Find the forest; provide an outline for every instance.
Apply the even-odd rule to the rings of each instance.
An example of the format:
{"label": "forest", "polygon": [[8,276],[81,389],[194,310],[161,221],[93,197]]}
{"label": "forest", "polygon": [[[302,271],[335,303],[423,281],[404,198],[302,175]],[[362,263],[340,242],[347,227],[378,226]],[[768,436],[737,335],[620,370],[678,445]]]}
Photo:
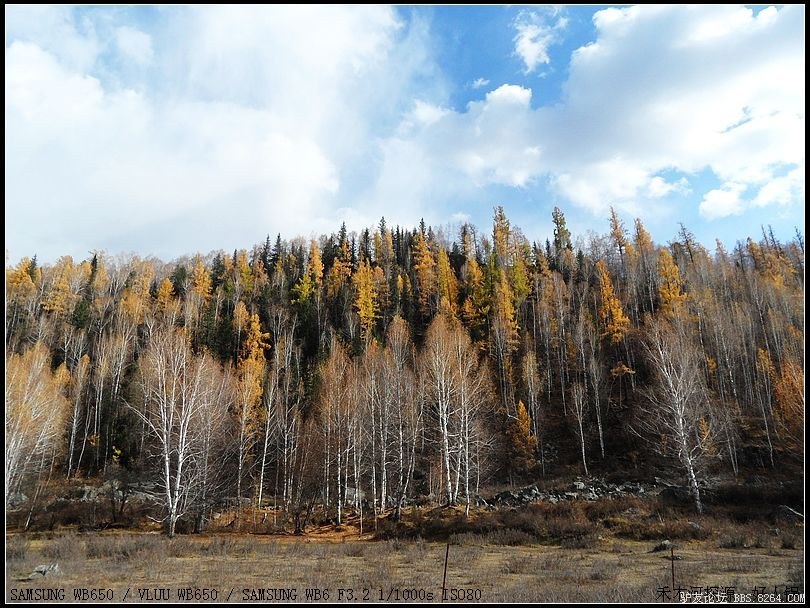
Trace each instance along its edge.
{"label": "forest", "polygon": [[639,219],[629,229],[612,209],[604,233],[573,237],[559,208],[552,211],[553,240],[532,243],[496,206],[491,229],[388,226],[385,220],[356,234],[345,229],[314,239],[276,237],[249,248],[171,260],[96,252],[81,262],[65,256],[48,266],[29,256],[6,268],[6,506],[75,480],[151,481],[160,489],[160,519],[170,537],[182,522],[200,532],[221,504],[275,506],[297,531],[317,504],[337,526],[354,509],[398,518],[404,505],[420,497],[469,510],[484,488],[512,486],[553,475],[591,475],[614,471],[674,479],[688,490],[694,511],[703,511],[702,493],[712,478],[735,479],[751,471],[801,475],[804,456],[804,246],[802,233],[782,243],[767,229],[727,250],[720,241],[708,250],[683,225],[667,244],[656,244]]}

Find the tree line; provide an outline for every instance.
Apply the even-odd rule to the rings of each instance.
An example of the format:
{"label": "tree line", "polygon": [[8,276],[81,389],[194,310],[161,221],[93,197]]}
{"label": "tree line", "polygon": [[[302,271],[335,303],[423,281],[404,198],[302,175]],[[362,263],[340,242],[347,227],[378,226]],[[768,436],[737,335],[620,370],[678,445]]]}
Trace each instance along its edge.
{"label": "tree line", "polygon": [[639,219],[629,232],[612,208],[607,233],[573,239],[560,208],[553,209],[553,239],[531,243],[497,206],[490,234],[464,223],[455,235],[421,223],[416,229],[389,228],[383,218],[377,227],[350,234],[345,228],[317,239],[268,240],[249,249],[172,261],[97,253],[80,263],[65,255],[50,266],[29,257],[6,269],[6,497],[65,477],[129,475],[159,483],[170,535],[184,516],[202,530],[208,513],[229,496],[262,507],[271,500],[298,526],[318,503],[340,524],[347,508],[399,513],[407,498],[426,494],[438,502],[468,505],[482,487],[568,471],[653,468],[684,478],[699,511],[701,481],[712,471],[737,475],[741,469],[802,465],[804,411],[804,242],[801,234],[784,244],[766,230],[759,241],[749,238],[728,252],[720,242],[709,252],[683,225],[671,243],[656,245]]}

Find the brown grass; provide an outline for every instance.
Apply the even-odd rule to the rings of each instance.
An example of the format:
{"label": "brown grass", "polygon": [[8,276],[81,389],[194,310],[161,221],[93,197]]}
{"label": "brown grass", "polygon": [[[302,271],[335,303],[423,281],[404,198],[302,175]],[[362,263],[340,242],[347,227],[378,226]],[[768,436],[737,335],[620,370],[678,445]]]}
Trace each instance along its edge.
{"label": "brown grass", "polygon": [[[654,545],[666,538],[676,543],[676,582],[684,586],[732,586],[742,589],[803,584],[803,526],[772,518],[773,508],[756,504],[759,499],[793,505],[776,488],[770,493],[742,493],[719,497],[740,499],[732,508],[710,502],[706,515],[697,516],[687,507],[670,506],[655,499],[637,497],[530,504],[518,509],[474,510],[465,518],[463,508],[405,508],[402,520],[364,518],[362,536],[359,517],[350,514],[339,529],[320,516],[303,537],[284,532],[278,512],[245,509],[223,513],[204,534],[165,538],[155,524],[150,532],[106,532],[78,533],[76,527],[25,534],[7,534],[6,573],[10,587],[108,587],[115,590],[117,602],[127,587],[202,587],[214,587],[225,594],[233,588],[296,588],[302,601],[304,588],[369,590],[369,599],[379,600],[379,589],[425,589],[438,601],[445,550],[450,542],[448,582],[453,588],[480,589],[482,601],[655,602],[657,588],[671,584],[671,562],[666,554],[649,552]],[[20,580],[41,563],[60,563],[61,575],[27,583]]]}
{"label": "brown grass", "polygon": [[[97,586],[113,588],[119,601],[126,587],[169,587],[175,595],[177,587],[214,587],[226,595],[231,588],[295,588],[302,597],[304,588],[371,590],[416,588],[430,591],[438,601],[446,544],[421,540],[357,541],[334,542],[310,537],[273,537],[265,535],[196,535],[170,539],[154,534],[106,533],[50,535],[32,538],[17,534],[7,537],[6,573],[11,587],[53,586],[67,588]],[[655,601],[656,588],[670,584],[671,562],[659,553],[650,553],[651,542],[586,536],[572,538],[564,551],[557,545],[510,545],[491,543],[487,534],[468,533],[457,537],[450,549],[448,584],[454,588],[481,589],[482,601]],[[781,549],[776,556],[763,547],[719,549],[715,540],[699,541],[683,541],[675,553],[683,559],[676,562],[676,582],[686,585],[736,586],[740,589],[774,585],[801,584],[803,553],[802,549]],[[38,582],[19,582],[37,563],[59,562],[63,574]]]}

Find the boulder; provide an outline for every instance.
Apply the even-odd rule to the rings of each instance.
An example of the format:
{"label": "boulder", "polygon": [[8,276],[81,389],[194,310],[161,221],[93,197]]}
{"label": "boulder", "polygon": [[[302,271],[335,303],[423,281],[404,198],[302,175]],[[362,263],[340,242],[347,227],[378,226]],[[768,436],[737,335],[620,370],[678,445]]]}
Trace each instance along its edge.
{"label": "boulder", "polygon": [[58,563],[52,564],[42,564],[35,567],[32,572],[31,577],[32,578],[39,576],[43,577],[57,575],[61,573]]}
{"label": "boulder", "polygon": [[663,540],[652,548],[650,552],[655,552],[668,551],[674,548],[673,543],[669,540]]}
{"label": "boulder", "polygon": [[7,500],[7,504],[9,508],[13,510],[21,508],[28,500],[28,497],[22,493],[19,492],[15,493],[11,493]]}

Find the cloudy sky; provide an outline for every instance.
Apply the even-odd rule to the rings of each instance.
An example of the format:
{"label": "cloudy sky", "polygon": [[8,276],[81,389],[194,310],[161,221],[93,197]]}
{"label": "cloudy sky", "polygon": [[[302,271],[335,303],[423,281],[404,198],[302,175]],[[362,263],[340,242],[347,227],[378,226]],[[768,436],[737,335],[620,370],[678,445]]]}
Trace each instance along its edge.
{"label": "cloudy sky", "polygon": [[172,258],[185,253],[250,246],[270,234],[313,236],[335,230],[344,219],[351,230],[373,225],[384,215],[390,224],[451,226],[466,219],[488,229],[493,206],[500,203],[531,240],[549,237],[552,206],[561,206],[574,233],[606,232],[609,205],[613,205],[629,227],[640,216],[660,243],[673,238],[681,221],[708,245],[718,237],[730,245],[769,224],[782,239],[804,225],[804,7],[390,7],[5,7],[6,20],[6,248],[11,260],[36,253],[44,261],[66,254],[82,258],[95,249]]}

